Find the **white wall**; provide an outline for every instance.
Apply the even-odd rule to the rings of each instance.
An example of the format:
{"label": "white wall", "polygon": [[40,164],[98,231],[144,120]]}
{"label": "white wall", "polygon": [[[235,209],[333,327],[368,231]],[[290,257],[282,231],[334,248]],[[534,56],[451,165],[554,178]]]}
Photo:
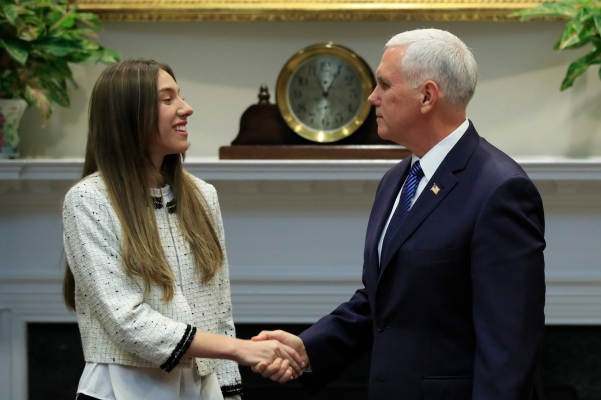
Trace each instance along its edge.
{"label": "white wall", "polygon": [[[257,101],[258,87],[264,83],[268,84],[274,101],[274,87],[280,69],[287,59],[298,50],[313,43],[331,41],[350,47],[367,61],[375,72],[381,58],[383,46],[389,37],[403,30],[425,27],[434,27],[449,30],[463,39],[473,50],[480,67],[480,82],[475,96],[468,110],[469,115],[482,135],[513,156],[545,155],[579,157],[601,154],[601,82],[597,76],[597,68],[592,69],[568,91],[560,92],[559,87],[569,63],[583,54],[585,50],[557,52],[552,49],[564,26],[563,22],[240,22],[205,22],[201,23],[106,23],[104,31],[99,34],[104,47],[117,49],[123,58],[140,57],[151,58],[170,64],[175,72],[183,94],[196,111],[189,124],[192,145],[188,156],[217,157],[219,146],[228,145],[236,137],[240,115],[246,108]],[[21,155],[28,158],[44,158],[83,157],[86,137],[86,117],[89,94],[102,66],[81,67],[75,66],[75,77],[81,88],[73,91],[73,106],[69,109],[58,109],[46,128],[41,130],[39,111],[32,109],[27,111],[22,131]]]}

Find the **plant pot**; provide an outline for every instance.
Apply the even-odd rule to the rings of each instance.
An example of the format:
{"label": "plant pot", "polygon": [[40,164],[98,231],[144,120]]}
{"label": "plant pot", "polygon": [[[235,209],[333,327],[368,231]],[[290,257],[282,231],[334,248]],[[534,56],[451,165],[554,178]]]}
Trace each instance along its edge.
{"label": "plant pot", "polygon": [[17,158],[19,155],[18,147],[19,143],[19,139],[18,130],[20,122],[27,105],[26,101],[22,99],[0,99],[0,159],[6,159]]}

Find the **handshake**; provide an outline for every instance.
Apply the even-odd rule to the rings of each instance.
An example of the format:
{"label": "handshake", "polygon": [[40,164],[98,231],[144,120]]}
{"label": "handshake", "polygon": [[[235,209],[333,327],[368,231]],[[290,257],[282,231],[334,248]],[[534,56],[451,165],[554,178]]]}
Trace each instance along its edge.
{"label": "handshake", "polygon": [[297,336],[281,330],[274,331],[263,331],[258,335],[252,338],[250,342],[246,341],[254,356],[262,360],[258,362],[254,362],[249,358],[240,364],[250,365],[253,372],[259,373],[264,377],[280,383],[285,383],[300,376],[309,366],[309,361],[303,341]]}

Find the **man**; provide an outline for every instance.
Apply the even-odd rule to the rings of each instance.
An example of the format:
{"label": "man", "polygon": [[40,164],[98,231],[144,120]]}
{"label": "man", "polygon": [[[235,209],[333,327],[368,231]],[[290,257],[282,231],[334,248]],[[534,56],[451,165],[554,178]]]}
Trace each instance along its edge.
{"label": "man", "polygon": [[[476,87],[477,68],[471,52],[457,37],[445,31],[425,29],[401,33],[389,40],[377,73],[377,86],[368,99],[376,108],[379,136],[407,147],[414,154],[389,170],[380,182],[368,223],[364,254],[363,285],[352,298],[297,337],[283,331],[263,332],[254,340],[277,339],[295,348],[305,359],[311,373],[305,373],[300,381],[311,391],[316,391],[327,384],[347,365],[366,351],[372,351],[369,385],[369,400],[395,399],[410,400],[434,399],[523,400],[534,398],[534,377],[544,331],[544,218],[541,198],[533,183],[517,163],[479,136],[471,122],[466,119],[466,109]],[[275,365],[262,364],[252,368],[273,380],[288,380]],[[403,218],[403,207],[410,208]]]}

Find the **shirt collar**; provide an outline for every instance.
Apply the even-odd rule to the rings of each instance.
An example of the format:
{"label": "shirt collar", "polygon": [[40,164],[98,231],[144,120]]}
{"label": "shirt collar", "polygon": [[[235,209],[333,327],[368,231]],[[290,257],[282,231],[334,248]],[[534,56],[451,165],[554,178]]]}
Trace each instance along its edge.
{"label": "shirt collar", "polygon": [[411,162],[412,166],[417,160],[420,160],[420,164],[424,173],[425,178],[429,181],[444,159],[450,151],[456,144],[467,130],[469,126],[469,120],[467,119],[450,134],[438,143],[424,155],[421,159],[413,153]]}
{"label": "shirt collar", "polygon": [[151,196],[156,197],[164,197],[168,195],[170,193],[171,189],[169,184],[166,184],[164,187],[160,188],[150,188],[149,187]]}

